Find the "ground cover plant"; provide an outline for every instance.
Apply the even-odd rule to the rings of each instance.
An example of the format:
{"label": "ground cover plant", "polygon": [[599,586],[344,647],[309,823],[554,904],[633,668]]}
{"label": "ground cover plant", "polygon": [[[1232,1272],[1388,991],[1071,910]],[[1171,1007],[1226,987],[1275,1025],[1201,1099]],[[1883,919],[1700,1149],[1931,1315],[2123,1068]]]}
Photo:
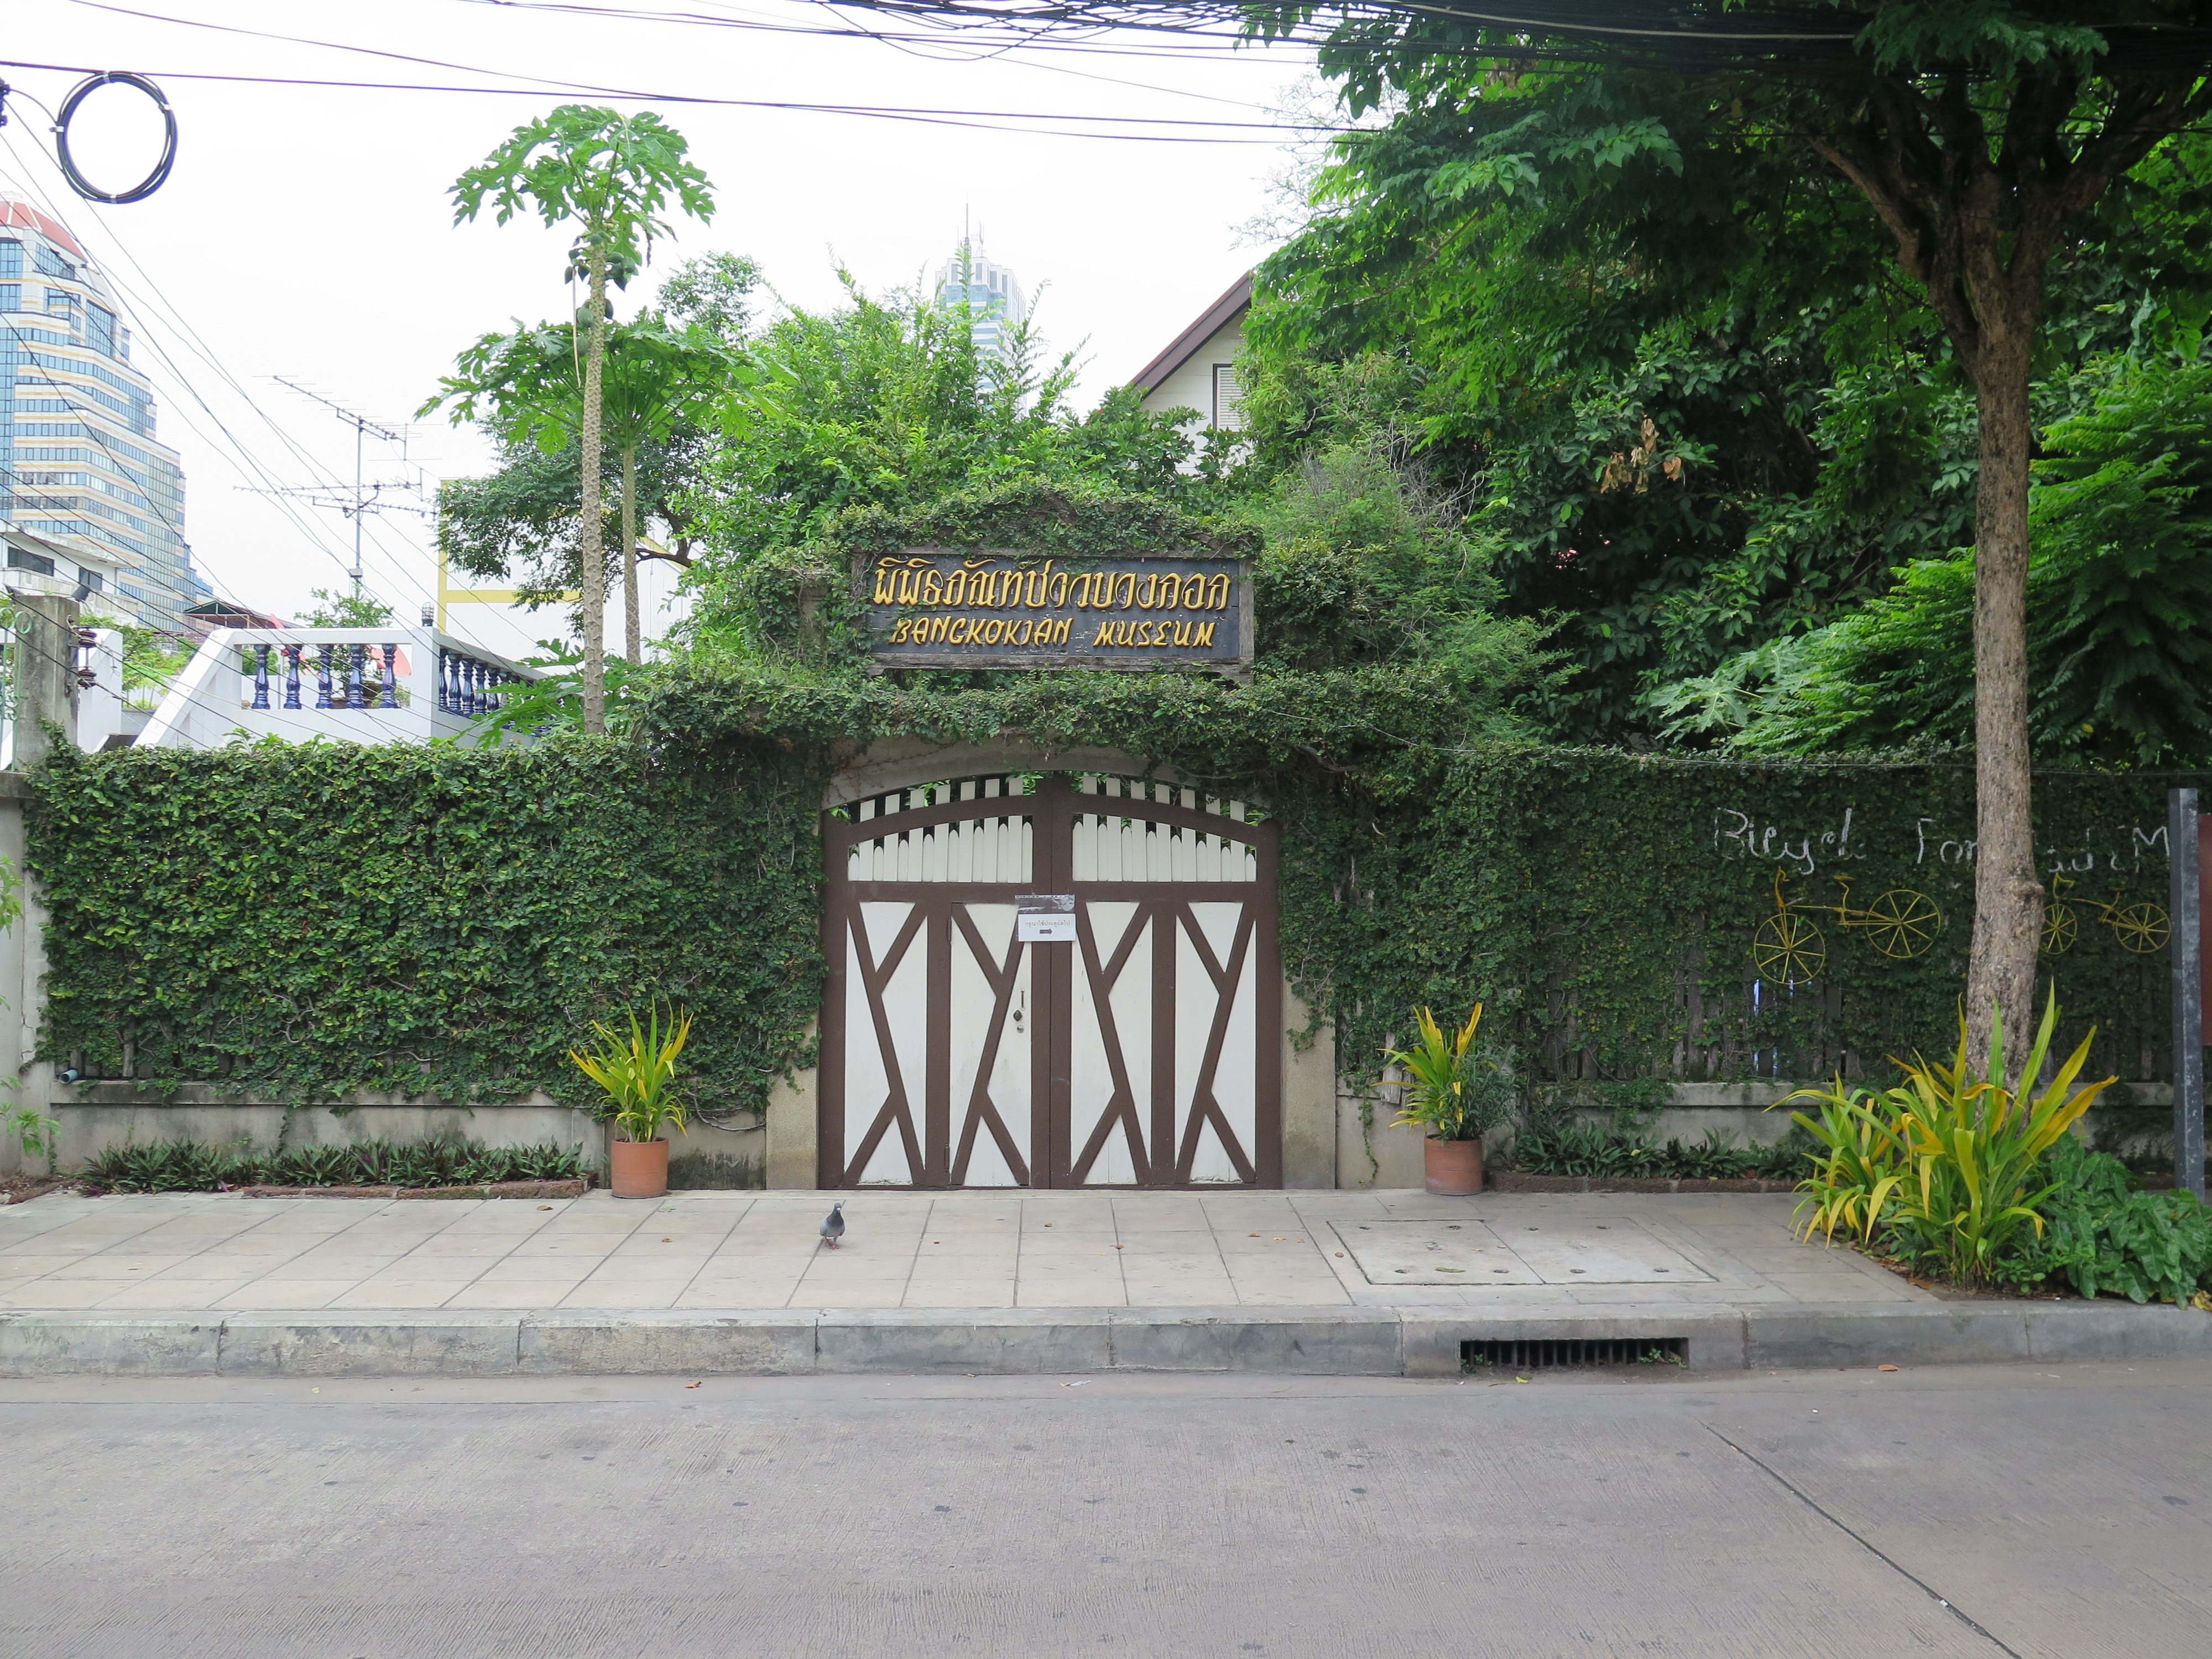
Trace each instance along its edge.
{"label": "ground cover plant", "polygon": [[438,1188],[480,1186],[516,1181],[582,1179],[592,1170],[581,1153],[549,1143],[526,1147],[492,1147],[447,1139],[400,1144],[379,1139],[343,1146],[325,1146],[267,1152],[179,1140],[111,1149],[89,1162],[82,1178],[85,1185],[115,1193],[204,1192],[252,1186]]}
{"label": "ground cover plant", "polygon": [[2056,1189],[2040,1210],[2045,1224],[2040,1235],[2022,1242],[1997,1264],[1997,1277],[2024,1287],[2061,1281],[2085,1297],[2115,1292],[2136,1301],[2192,1302],[2212,1311],[2212,1211],[2188,1191],[2145,1192],[2119,1158],[2090,1150],[2069,1136],[2053,1148],[2047,1163]]}
{"label": "ground cover plant", "polygon": [[[2121,1158],[2091,1149],[2072,1129],[2110,1079],[2075,1087],[2091,1047],[2087,1037],[2040,1087],[2008,1085],[2001,1020],[1982,1076],[1970,1072],[1963,1038],[1952,1064],[1904,1063],[1906,1082],[1885,1092],[1836,1086],[1800,1091],[1818,1110],[1793,1114],[1799,1128],[1820,1145],[1797,1216],[1804,1236],[1843,1234],[1877,1256],[1966,1287],[2067,1285],[2084,1297],[2115,1291],[2136,1301],[2191,1302],[2212,1310],[2212,1213],[2190,1192],[2145,1193]],[[2042,1079],[2058,1012],[2054,992],[2019,1077]]]}
{"label": "ground cover plant", "polygon": [[1771,1145],[1738,1146],[1725,1131],[1711,1129],[1702,1139],[1686,1143],[1677,1136],[1661,1144],[1648,1136],[1600,1123],[1566,1123],[1523,1129],[1513,1143],[1512,1156],[1516,1168],[1528,1174],[1612,1178],[1795,1180],[1806,1174],[1811,1144],[1797,1132]]}

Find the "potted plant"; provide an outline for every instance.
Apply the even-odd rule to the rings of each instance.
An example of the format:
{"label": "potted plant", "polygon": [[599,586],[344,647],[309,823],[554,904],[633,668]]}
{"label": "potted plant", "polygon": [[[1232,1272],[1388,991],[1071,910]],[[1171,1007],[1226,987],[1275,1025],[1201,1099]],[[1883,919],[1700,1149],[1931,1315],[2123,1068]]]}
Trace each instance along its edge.
{"label": "potted plant", "polygon": [[1425,1133],[1424,1160],[1426,1191],[1437,1194],[1465,1195],[1479,1192],[1483,1180],[1481,1135],[1510,1116],[1512,1085],[1493,1061],[1471,1051],[1484,1008],[1478,1002],[1455,1038],[1447,1037],[1426,1006],[1417,1011],[1419,1042],[1411,1050],[1385,1050],[1385,1062],[1402,1071],[1404,1093],[1395,1127],[1420,1127]]}
{"label": "potted plant", "polygon": [[689,1106],[673,1087],[677,1060],[687,1042],[693,1018],[689,1011],[664,1010],[657,1000],[642,1023],[634,1009],[627,1010],[627,1036],[595,1020],[592,1027],[596,1040],[585,1052],[570,1051],[569,1058],[607,1097],[603,1114],[616,1133],[609,1146],[610,1187],[616,1198],[658,1199],[667,1192],[669,1146],[665,1131],[686,1132]]}

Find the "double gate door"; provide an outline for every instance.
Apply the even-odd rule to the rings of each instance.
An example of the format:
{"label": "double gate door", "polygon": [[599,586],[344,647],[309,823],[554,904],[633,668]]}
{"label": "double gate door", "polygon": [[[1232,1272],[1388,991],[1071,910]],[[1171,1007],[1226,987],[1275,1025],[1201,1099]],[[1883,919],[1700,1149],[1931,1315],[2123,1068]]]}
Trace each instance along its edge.
{"label": "double gate door", "polygon": [[[830,972],[822,1023],[818,1172],[823,1186],[916,1188],[1280,1186],[1280,975],[1276,941],[1276,830],[1231,803],[1143,780],[1089,775],[967,778],[893,793],[824,816],[829,894],[823,929]],[[1073,895],[1076,938],[1026,944],[1018,937],[1018,896]]]}

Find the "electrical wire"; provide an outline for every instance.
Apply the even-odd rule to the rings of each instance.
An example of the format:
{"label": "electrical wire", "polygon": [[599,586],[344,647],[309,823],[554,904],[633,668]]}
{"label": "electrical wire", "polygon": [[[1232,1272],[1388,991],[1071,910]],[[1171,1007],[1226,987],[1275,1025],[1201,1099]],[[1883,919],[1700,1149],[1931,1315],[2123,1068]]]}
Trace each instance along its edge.
{"label": "electrical wire", "polygon": [[[1113,142],[1279,146],[1281,138],[1216,136],[1221,132],[1316,133],[1357,136],[1369,130],[1343,125],[1186,119],[1176,118],[995,111],[735,99],[574,84],[540,88],[480,87],[375,82],[287,76],[258,76],[167,70],[145,71],[161,80],[290,88],[544,98],[551,91],[567,91],[637,102],[838,115],[1035,137],[1051,137]],[[1100,125],[1197,129],[1198,132],[1090,131],[1066,126],[1012,125],[1007,123],[1064,123],[1073,121]],[[0,59],[0,67],[66,73],[95,73],[81,66]]]}
{"label": "electrical wire", "polygon": [[[307,543],[332,561],[342,574],[350,574],[349,561],[323,542],[320,526],[303,515],[296,503],[283,496],[276,477],[237,435],[198,390],[152,325],[154,314],[136,302],[111,266],[106,274],[120,306],[176,381],[223,436],[234,464],[249,477],[258,477],[277,499],[280,509]],[[169,313],[179,333],[194,352],[252,410],[309,471],[325,472],[333,486],[343,483],[316,457],[299,445],[224,366],[112,229],[103,222],[101,229]],[[82,246],[84,239],[46,193],[19,179],[12,181],[33,197]],[[424,599],[435,599],[422,576],[410,574],[386,550],[384,556],[403,584],[415,588]],[[212,450],[223,448],[198,427],[187,410],[180,410],[186,425]],[[0,141],[22,165],[10,137],[0,131]],[[489,647],[471,637],[467,641],[483,650]]]}
{"label": "electrical wire", "polygon": [[[248,476],[259,477],[269,491],[281,500],[281,508],[308,542],[337,566],[342,574],[350,574],[350,562],[323,542],[319,526],[303,516],[296,504],[286,497],[274,474],[250,451],[203,397],[152,327],[152,314],[132,304],[112,270],[107,274],[125,295],[125,308],[173,376],[222,434]],[[103,222],[101,228],[170,314],[164,326],[173,325],[198,356],[265,423],[299,462],[312,472],[323,471],[331,488],[343,483],[321,460],[300,445],[224,365],[118,236]],[[386,558],[403,583],[414,586],[426,600],[434,597],[420,576],[410,574],[386,552]],[[82,241],[82,238],[43,192],[33,191],[52,216]],[[220,448],[185,414],[186,424],[211,448]],[[13,143],[0,136],[13,155]]]}

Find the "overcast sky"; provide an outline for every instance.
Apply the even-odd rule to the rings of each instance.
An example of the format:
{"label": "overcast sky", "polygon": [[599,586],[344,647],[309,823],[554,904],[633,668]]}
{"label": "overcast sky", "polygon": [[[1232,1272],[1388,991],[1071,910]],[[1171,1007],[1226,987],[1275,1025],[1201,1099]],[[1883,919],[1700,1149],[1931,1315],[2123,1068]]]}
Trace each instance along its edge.
{"label": "overcast sky", "polygon": [[[353,477],[352,435],[331,412],[272,382],[283,374],[386,422],[406,422],[461,346],[485,330],[562,314],[564,235],[525,222],[453,227],[447,187],[520,122],[562,101],[634,102],[555,88],[522,96],[241,85],[180,78],[187,73],[483,86],[548,81],[741,100],[1265,123],[1310,66],[1288,51],[1171,56],[1032,52],[966,62],[941,49],[450,0],[386,0],[376,6],[151,0],[136,15],[79,0],[9,8],[4,49],[16,61],[139,70],[163,79],[183,135],[172,179],[145,204],[101,208],[65,193],[41,117],[16,100],[0,139],[0,189],[54,204],[119,289],[161,401],[160,435],[183,452],[195,562],[225,595],[288,615],[307,608],[310,588],[342,586],[352,532],[340,514],[243,492]],[[1128,377],[1262,254],[1243,235],[1288,158],[1268,132],[1223,133],[1259,143],[1135,143],[835,114],[659,103],[714,182],[720,209],[710,226],[685,222],[671,258],[721,248],[751,255],[791,304],[830,305],[840,260],[872,289],[910,283],[951,253],[966,218],[1027,288],[1049,343],[1087,358],[1081,404]],[[396,513],[368,520],[368,585],[410,622],[434,581],[427,520]],[[132,173],[145,138],[125,92],[102,90],[80,117],[81,152],[103,185]],[[480,470],[486,451],[473,434],[428,423],[415,427],[407,454],[433,480]],[[688,15],[817,27],[883,16],[770,0],[739,6],[692,0]],[[0,76],[52,108],[77,76],[10,67]],[[210,24],[441,61],[449,69],[207,28]],[[406,477],[390,447],[370,444],[371,478]],[[1121,43],[1142,54],[1175,50],[1136,36]]]}

